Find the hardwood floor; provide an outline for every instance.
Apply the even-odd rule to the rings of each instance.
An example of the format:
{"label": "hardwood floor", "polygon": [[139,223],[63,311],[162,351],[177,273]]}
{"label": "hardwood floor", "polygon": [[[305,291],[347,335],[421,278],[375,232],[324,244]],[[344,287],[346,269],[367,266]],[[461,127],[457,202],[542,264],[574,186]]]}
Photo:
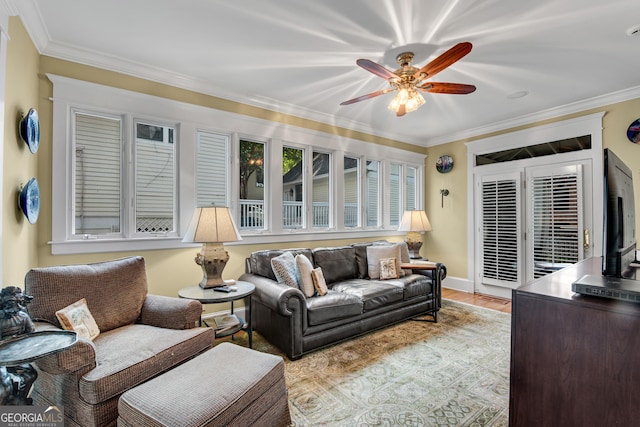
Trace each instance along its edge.
{"label": "hardwood floor", "polygon": [[474,294],[445,288],[442,288],[442,297],[448,299],[465,303],[479,306],[507,313],[511,313],[511,300],[490,296],[478,294]]}

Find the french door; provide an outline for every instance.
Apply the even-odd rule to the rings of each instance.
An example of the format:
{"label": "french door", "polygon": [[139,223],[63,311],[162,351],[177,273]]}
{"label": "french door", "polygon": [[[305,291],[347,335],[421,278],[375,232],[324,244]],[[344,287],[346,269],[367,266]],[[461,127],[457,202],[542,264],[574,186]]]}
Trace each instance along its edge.
{"label": "french door", "polygon": [[477,197],[476,222],[479,226],[477,269],[479,273],[475,281],[475,291],[496,296],[510,296],[510,290],[578,261],[589,255],[588,236],[590,224],[585,223],[584,209],[591,209],[590,197],[584,198],[583,179],[583,169],[585,165],[579,162],[574,164],[562,164],[524,167],[505,173],[481,173],[476,176]]}

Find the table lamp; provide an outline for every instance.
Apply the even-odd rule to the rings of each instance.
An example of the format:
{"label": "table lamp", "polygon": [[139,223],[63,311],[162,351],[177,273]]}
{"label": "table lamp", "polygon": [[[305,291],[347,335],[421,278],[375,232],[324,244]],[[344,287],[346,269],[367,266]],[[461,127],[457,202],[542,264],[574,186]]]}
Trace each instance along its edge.
{"label": "table lamp", "polygon": [[420,259],[421,257],[419,253],[421,247],[423,243],[421,233],[425,231],[429,231],[432,229],[425,212],[421,210],[412,210],[408,211],[405,211],[400,225],[397,231],[407,231],[406,239],[405,240],[408,247],[411,259]]}
{"label": "table lamp", "polygon": [[187,230],[182,241],[186,243],[203,243],[201,251],[196,255],[195,262],[202,267],[204,276],[199,286],[205,289],[226,286],[222,278],[222,273],[229,259],[229,254],[225,251],[222,243],[242,240],[236,227],[228,207],[212,207],[196,207]]}

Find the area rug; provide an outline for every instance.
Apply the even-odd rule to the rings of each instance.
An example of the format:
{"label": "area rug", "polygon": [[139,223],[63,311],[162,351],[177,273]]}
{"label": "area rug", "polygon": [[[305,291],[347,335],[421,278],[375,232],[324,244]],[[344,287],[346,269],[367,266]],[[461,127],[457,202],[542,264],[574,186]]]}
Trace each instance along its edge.
{"label": "area rug", "polygon": [[[291,414],[294,426],[508,426],[509,357],[510,359],[510,315],[495,311],[444,299],[437,323],[409,321],[309,354],[296,361],[285,360]],[[255,333],[254,348],[260,351],[283,354]]]}

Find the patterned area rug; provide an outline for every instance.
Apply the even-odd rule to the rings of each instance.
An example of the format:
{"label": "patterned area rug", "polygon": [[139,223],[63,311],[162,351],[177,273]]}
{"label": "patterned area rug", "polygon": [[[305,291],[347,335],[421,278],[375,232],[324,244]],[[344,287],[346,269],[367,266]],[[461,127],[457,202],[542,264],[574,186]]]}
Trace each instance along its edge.
{"label": "patterned area rug", "polygon": [[[444,299],[437,324],[424,322],[408,321],[308,355],[296,361],[286,360],[286,380],[289,391],[290,408],[294,426],[507,426],[510,358],[510,315]],[[258,335],[254,333],[254,348],[261,351],[282,354]]]}

